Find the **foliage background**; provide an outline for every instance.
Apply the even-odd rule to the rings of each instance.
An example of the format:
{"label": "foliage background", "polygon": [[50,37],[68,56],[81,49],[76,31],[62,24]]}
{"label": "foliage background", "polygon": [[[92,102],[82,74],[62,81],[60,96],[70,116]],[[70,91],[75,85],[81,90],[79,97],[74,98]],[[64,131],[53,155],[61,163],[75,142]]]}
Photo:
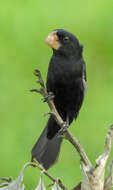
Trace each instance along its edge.
{"label": "foliage background", "polygon": [[[42,115],[49,110],[46,104],[42,103],[40,95],[30,93],[29,88],[36,87],[33,71],[36,68],[40,69],[45,80],[49,61],[52,51],[45,45],[44,40],[49,33],[54,29],[59,28],[63,28],[70,31],[76,35],[84,46],[84,56],[87,66],[88,89],[86,97],[78,119],[72,125],[70,129],[74,135],[78,138],[83,145],[89,157],[93,163],[95,159],[103,150],[103,145],[106,133],[108,129],[109,125],[113,123],[113,1],[91,0],[80,1],[72,0],[45,0],[0,0],[0,90],[0,163],[0,176],[17,176],[24,163],[30,160],[30,151],[44,127],[48,118]],[[81,179],[81,173],[79,165],[79,159],[78,155],[71,145],[65,141],[62,147],[59,162],[49,172],[56,177],[61,177],[64,183],[71,188],[77,184]],[[32,168],[26,170],[24,181],[28,190],[34,189],[39,179],[39,170]],[[46,184],[51,183],[46,177],[45,179]],[[111,155],[113,157],[113,151]]]}

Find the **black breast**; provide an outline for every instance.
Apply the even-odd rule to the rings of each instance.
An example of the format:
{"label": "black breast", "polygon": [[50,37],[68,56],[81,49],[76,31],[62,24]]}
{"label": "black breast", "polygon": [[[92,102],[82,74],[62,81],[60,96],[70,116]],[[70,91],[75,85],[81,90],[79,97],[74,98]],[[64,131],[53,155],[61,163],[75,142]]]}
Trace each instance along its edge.
{"label": "black breast", "polygon": [[58,58],[55,58],[53,57],[49,66],[48,74],[47,79],[47,88],[48,92],[53,92],[55,96],[54,101],[56,107],[63,120],[66,120],[67,114],[69,117],[70,123],[72,122],[73,118],[76,118],[82,104],[84,95],[84,87],[82,78],[83,68],[83,63],[85,63],[81,60],[77,61],[72,59],[72,60],[63,59],[62,61],[60,58],[60,63]]}

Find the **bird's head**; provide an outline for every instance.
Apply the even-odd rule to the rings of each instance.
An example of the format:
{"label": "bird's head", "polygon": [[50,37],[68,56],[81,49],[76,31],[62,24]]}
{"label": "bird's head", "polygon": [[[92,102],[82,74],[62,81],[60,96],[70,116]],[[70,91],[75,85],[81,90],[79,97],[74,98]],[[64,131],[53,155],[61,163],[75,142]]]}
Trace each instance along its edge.
{"label": "bird's head", "polygon": [[82,52],[83,46],[80,45],[78,39],[71,33],[62,29],[58,29],[54,30],[52,33],[51,32],[48,36],[45,41],[48,45],[49,46],[52,48],[54,53],[63,55],[68,56],[81,56],[82,54]]}

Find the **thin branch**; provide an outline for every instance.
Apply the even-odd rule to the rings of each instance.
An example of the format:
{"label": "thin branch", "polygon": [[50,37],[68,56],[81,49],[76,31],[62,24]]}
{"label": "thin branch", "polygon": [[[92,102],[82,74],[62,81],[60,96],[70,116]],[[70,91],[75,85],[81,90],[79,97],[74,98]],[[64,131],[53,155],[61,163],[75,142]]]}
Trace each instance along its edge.
{"label": "thin branch", "polygon": [[41,164],[39,164],[35,159],[34,162],[29,162],[25,164],[20,173],[20,174],[16,180],[12,180],[12,178],[5,178],[7,177],[0,178],[1,181],[4,181],[4,183],[0,184],[0,188],[3,187],[7,186],[8,188],[9,186],[11,187],[6,189],[12,189],[10,188],[14,189],[18,189],[14,187],[17,187],[22,182],[25,169],[26,168],[30,166],[37,168],[39,168],[42,172],[44,174],[51,180],[55,183],[55,182],[64,190],[69,190],[62,182],[60,179],[56,179],[45,170]]}
{"label": "thin branch", "polygon": [[[88,167],[92,167],[92,165],[87,156],[82,146],[78,140],[72,136],[72,134],[67,130],[65,133],[64,138],[65,138],[75,147],[81,158],[81,160],[85,163],[83,164],[90,166]],[[53,113],[51,114],[55,117],[54,118],[59,126],[62,128],[65,124],[65,122],[64,122],[56,109],[55,105],[54,104],[53,100],[49,99],[46,100],[46,101],[50,109],[50,113]],[[38,82],[41,86],[41,88],[39,90],[35,89],[31,89],[32,93],[33,91],[39,93],[43,96],[44,100],[48,95],[47,91],[42,78],[41,74],[39,70],[35,70],[34,74],[38,77]]]}
{"label": "thin branch", "polygon": [[8,182],[8,183],[12,182],[13,178],[12,180],[12,177],[7,177],[9,178],[5,177],[1,177],[0,180],[3,181]]}
{"label": "thin branch", "polygon": [[5,187],[9,185],[9,183],[2,183],[1,185],[0,183],[0,188]]}
{"label": "thin branch", "polygon": [[39,164],[36,160],[35,162],[31,162],[30,166],[31,164],[31,166],[39,168],[49,179],[50,177],[50,181],[51,179],[55,184],[55,182],[59,184],[60,187],[64,190],[69,190],[62,182],[60,179],[56,179],[45,170],[41,164]]}
{"label": "thin branch", "polygon": [[10,176],[9,178],[5,177],[1,177],[0,180],[0,181],[4,181],[4,183],[0,184],[0,188],[3,187],[8,186],[10,182],[11,183],[13,180]]}
{"label": "thin branch", "polygon": [[78,140],[74,137],[73,137],[71,133],[67,130],[65,137],[76,149],[81,158],[82,162],[84,162],[84,164],[89,166],[91,170],[92,166],[92,165],[85,152],[82,146]]}

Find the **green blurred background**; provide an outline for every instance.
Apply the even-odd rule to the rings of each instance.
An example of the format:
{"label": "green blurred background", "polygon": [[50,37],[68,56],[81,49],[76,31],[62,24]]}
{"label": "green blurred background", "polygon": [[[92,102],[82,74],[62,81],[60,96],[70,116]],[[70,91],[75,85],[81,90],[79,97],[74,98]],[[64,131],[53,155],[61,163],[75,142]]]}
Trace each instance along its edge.
{"label": "green blurred background", "polygon": [[[77,121],[73,123],[70,129],[74,135],[78,138],[83,145],[89,157],[93,163],[97,156],[103,151],[105,136],[109,127],[113,122],[113,1],[91,0],[80,1],[72,0],[44,0],[0,0],[0,126],[0,176],[13,176],[16,178],[25,162],[30,161],[30,152],[46,123],[48,118],[42,115],[49,110],[46,104],[41,101],[41,96],[37,94],[33,94],[29,92],[30,88],[36,87],[35,80],[37,79],[33,75],[33,70],[37,68],[40,69],[45,81],[49,62],[52,52],[49,47],[45,46],[44,40],[49,33],[54,29],[59,28],[63,28],[72,32],[79,38],[80,43],[84,45],[84,56],[87,66],[88,89],[84,103]],[[49,170],[54,177],[61,177],[64,183],[70,188],[77,184],[81,179],[81,174],[78,154],[68,142],[64,141],[61,152],[58,164]],[[39,169],[27,168],[24,177],[24,181],[27,190],[33,190],[36,186],[40,175]],[[44,177],[46,185],[52,182],[45,177]],[[113,152],[112,150],[111,157],[113,156]]]}

